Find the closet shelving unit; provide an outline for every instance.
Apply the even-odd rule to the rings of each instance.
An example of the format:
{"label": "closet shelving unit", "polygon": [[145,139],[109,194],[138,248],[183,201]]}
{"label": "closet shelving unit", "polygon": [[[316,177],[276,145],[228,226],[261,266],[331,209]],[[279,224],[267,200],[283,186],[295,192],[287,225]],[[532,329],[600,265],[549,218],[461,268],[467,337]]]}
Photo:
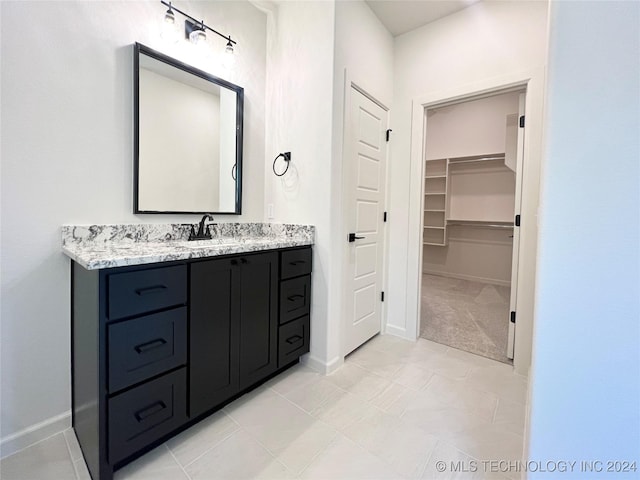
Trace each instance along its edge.
{"label": "closet shelving unit", "polygon": [[[425,175],[424,228],[423,245],[446,246],[448,237],[447,233],[448,227],[458,226],[462,227],[498,229],[513,229],[513,221],[505,218],[495,219],[480,218],[477,212],[471,212],[463,215],[458,211],[451,208],[451,191],[452,187],[451,176],[463,169],[467,170],[472,169],[479,172],[486,171],[510,171],[505,165],[505,153],[496,154],[426,160]],[[508,216],[513,217],[510,212]]]}
{"label": "closet shelving unit", "polygon": [[448,177],[448,159],[435,159],[426,161],[425,174],[425,186],[424,190],[425,194],[424,205],[424,222],[423,243],[426,245],[433,245],[442,246],[446,245],[446,219],[447,199]]}

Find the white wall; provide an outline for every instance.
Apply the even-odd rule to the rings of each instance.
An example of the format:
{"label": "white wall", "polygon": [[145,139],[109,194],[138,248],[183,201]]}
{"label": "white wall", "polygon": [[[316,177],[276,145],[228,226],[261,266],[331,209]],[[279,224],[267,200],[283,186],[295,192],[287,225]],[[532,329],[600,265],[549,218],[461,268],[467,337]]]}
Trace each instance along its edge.
{"label": "white wall", "polygon": [[437,108],[430,109],[427,113],[426,159],[433,159],[479,155],[505,152],[506,141],[506,116],[518,112],[518,104],[519,92],[494,96]]}
{"label": "white wall", "polygon": [[[518,282],[524,294],[518,297],[519,331],[525,334],[532,322],[536,241],[535,219],[537,204],[542,111],[542,90],[546,52],[546,2],[495,2],[485,1],[396,38],[395,45],[393,124],[394,133],[390,193],[390,223],[391,233],[389,265],[389,315],[388,331],[409,338],[415,338],[418,303],[418,282],[420,266],[416,261],[420,251],[420,183],[422,163],[421,148],[422,127],[419,113],[422,104],[458,98],[480,91],[490,91],[501,85],[528,82],[527,103],[527,134],[525,140],[526,161],[523,174],[528,181],[523,190],[522,216],[527,221],[521,229],[521,246],[527,257],[520,260],[521,272],[528,273]],[[516,339],[516,354],[522,353],[521,370],[527,371],[530,355],[530,342],[519,343]]]}
{"label": "white wall", "polygon": [[[271,12],[268,45],[267,116],[267,172],[265,192],[265,217],[269,204],[273,205],[273,221],[284,222],[313,223],[316,227],[316,242],[314,252],[311,352],[307,360],[313,367],[330,372],[342,363],[342,327],[341,318],[343,226],[342,209],[342,141],[345,69],[354,81],[389,105],[392,97],[392,38],[362,0],[333,2],[326,1],[259,3]],[[277,154],[285,151],[292,151],[290,171],[282,178],[275,177],[271,171],[271,163]]]}
{"label": "white wall", "polygon": [[[550,12],[549,72],[547,89],[546,142],[541,213],[532,389],[529,459],[536,460],[600,461],[606,470],[607,461],[635,461],[640,468],[640,83],[640,6],[637,2],[573,2],[553,1]],[[638,472],[620,473],[601,471],[589,474],[582,472],[579,463],[572,473],[563,474],[561,478],[638,478]],[[556,478],[550,474],[536,473],[528,478]]]}
{"label": "white wall", "polygon": [[[60,251],[60,225],[67,223],[94,223],[196,221],[195,217],[132,215],[133,125],[133,42],[140,42],[245,87],[245,137],[243,215],[215,220],[261,221],[263,217],[264,165],[265,54],[266,16],[247,2],[183,2],[182,8],[234,37],[238,42],[238,55],[233,69],[225,70],[215,54],[203,59],[187,42],[168,43],[159,36],[165,9],[159,2],[1,2],[1,57],[2,253],[1,425],[3,439],[38,423],[65,414],[70,410],[69,295],[69,261]],[[223,52],[225,46],[221,38],[210,50]]]}
{"label": "white wall", "polygon": [[[270,12],[268,35],[267,107],[265,178],[265,215],[268,203],[273,205],[273,222],[313,224],[316,228],[316,242],[314,246],[312,289],[311,361],[321,368],[333,354],[329,352],[329,341],[335,337],[330,324],[331,313],[337,306],[329,291],[331,268],[331,147],[333,42],[334,32],[334,1],[289,2],[284,1],[273,5],[263,4]],[[287,175],[277,178],[272,171],[272,162],[278,153],[291,151],[292,159]],[[280,159],[277,168],[281,172],[285,163]]]}

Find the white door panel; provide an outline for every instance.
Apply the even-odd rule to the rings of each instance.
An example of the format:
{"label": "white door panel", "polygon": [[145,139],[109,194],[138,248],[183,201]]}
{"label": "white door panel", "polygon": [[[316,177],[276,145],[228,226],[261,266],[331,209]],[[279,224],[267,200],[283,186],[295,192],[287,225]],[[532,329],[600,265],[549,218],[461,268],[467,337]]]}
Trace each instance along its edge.
{"label": "white door panel", "polygon": [[375,285],[369,285],[355,292],[354,299],[355,299],[354,306],[354,324],[357,324],[375,314]]}
{"label": "white door panel", "polygon": [[373,234],[377,232],[378,228],[379,206],[377,202],[359,200],[356,205],[356,230],[361,233]]}
{"label": "white door panel", "polygon": [[359,136],[358,141],[363,144],[375,150],[380,151],[381,149],[381,139],[377,136],[377,132],[382,122],[382,118],[378,116],[366,106],[358,110],[358,115],[357,120],[359,124],[357,129]]}
{"label": "white door panel", "polygon": [[350,88],[350,107],[345,139],[347,148],[345,158],[346,165],[345,198],[348,211],[348,224],[349,232],[354,233],[360,238],[348,244],[348,262],[345,299],[346,305],[345,312],[347,316],[345,320],[346,337],[345,346],[345,355],[359,346],[380,331],[382,318],[381,294],[383,277],[382,272],[384,246],[383,221],[387,151],[385,136],[386,136],[388,112],[354,88]]}
{"label": "white door panel", "polygon": [[371,245],[356,246],[356,259],[355,263],[356,269],[354,276],[354,280],[358,280],[367,275],[375,274],[377,266],[377,244],[369,244]]}
{"label": "white door panel", "polygon": [[357,184],[359,189],[364,190],[369,190],[376,193],[379,191],[380,185],[380,162],[364,155],[358,155],[358,171]]}

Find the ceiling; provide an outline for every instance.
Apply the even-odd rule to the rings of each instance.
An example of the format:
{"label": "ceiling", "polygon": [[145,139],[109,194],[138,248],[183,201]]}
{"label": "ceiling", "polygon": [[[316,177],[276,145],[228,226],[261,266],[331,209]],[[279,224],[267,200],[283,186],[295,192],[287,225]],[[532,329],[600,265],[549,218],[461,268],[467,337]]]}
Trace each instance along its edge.
{"label": "ceiling", "polygon": [[367,4],[393,36],[400,35],[426,24],[461,10],[481,0],[365,0]]}

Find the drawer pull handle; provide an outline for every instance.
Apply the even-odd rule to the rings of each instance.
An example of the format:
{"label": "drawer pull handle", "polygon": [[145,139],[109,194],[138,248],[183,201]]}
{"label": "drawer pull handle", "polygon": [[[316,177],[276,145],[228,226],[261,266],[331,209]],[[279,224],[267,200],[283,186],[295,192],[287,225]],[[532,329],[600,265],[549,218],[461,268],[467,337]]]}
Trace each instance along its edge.
{"label": "drawer pull handle", "polygon": [[168,288],[166,285],[158,285],[150,287],[136,289],[135,292],[137,295],[142,296],[150,294],[160,293]]}
{"label": "drawer pull handle", "polygon": [[246,264],[251,263],[245,258],[241,258],[241,262],[242,264]]}
{"label": "drawer pull handle", "polygon": [[157,401],[151,405],[135,413],[134,415],[138,422],[140,422],[153,415],[160,412],[166,408],[166,404],[161,401]]}
{"label": "drawer pull handle", "polygon": [[143,354],[160,347],[166,344],[166,340],[162,339],[163,338],[159,338],[139,345],[134,348],[138,354]]}
{"label": "drawer pull handle", "polygon": [[291,345],[300,341],[303,340],[303,337],[299,335],[295,335],[291,337],[286,339],[286,342],[290,344]]}
{"label": "drawer pull handle", "polygon": [[232,259],[230,263],[235,266],[236,265],[238,265],[238,261],[236,259]]}
{"label": "drawer pull handle", "polygon": [[306,261],[302,260],[295,260],[297,261],[293,261],[289,262],[290,265],[295,266],[297,265],[306,263]]}
{"label": "drawer pull handle", "polygon": [[289,296],[286,298],[290,301],[295,301],[295,299],[300,298],[304,298],[304,295],[299,294],[296,294]]}

